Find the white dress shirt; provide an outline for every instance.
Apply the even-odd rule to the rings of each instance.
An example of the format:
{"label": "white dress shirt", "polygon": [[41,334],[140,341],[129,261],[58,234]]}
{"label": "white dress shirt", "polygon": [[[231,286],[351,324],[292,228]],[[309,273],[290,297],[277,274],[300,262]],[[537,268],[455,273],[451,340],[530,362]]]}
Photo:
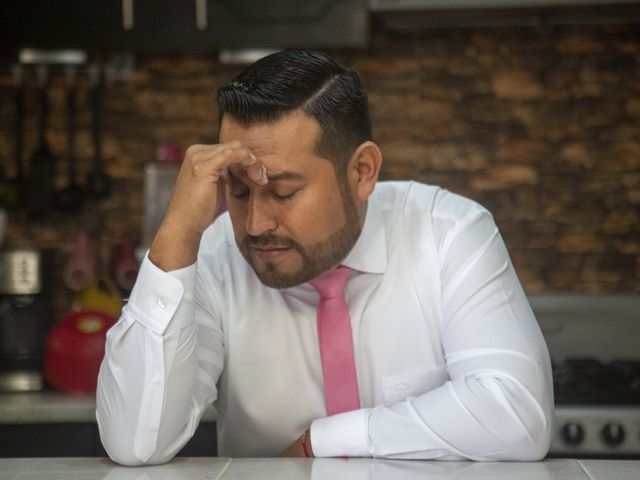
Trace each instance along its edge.
{"label": "white dress shirt", "polygon": [[379,183],[369,202],[362,234],[343,264],[353,269],[345,294],[351,317],[361,409],[326,417],[316,323],[317,292],[308,284],[281,290],[263,286],[236,246],[228,214],[221,217],[204,233],[196,265],[166,274],[145,258],[135,287],[118,323],[108,332],[105,358],[100,372],[97,396],[97,418],[104,447],[115,461],[125,464],[158,463],[171,459],[192,436],[205,409],[214,401],[217,410],[218,450],[220,456],[275,456],[295,441],[309,425],[313,453],[317,456],[368,456],[410,459],[536,460],[546,455],[552,435],[553,402],[550,360],[543,338],[491,215],[478,204],[439,188],[412,182]]}

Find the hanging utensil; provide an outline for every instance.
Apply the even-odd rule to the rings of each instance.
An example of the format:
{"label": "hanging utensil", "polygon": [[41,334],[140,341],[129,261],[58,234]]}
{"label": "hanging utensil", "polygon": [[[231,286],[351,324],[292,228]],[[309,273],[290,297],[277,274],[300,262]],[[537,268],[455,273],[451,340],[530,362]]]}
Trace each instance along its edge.
{"label": "hanging utensil", "polygon": [[99,257],[97,242],[92,239],[87,231],[81,230],[69,241],[64,246],[63,251],[65,258],[63,263],[62,274],[63,283],[70,289],[76,291],[80,291],[88,287],[94,280],[97,273]]}
{"label": "hanging utensil", "polygon": [[22,156],[23,158],[23,137],[24,115],[24,100],[23,71],[21,65],[14,65],[12,71],[15,85],[14,100],[15,122],[15,175],[12,181],[15,188],[16,201],[19,206],[21,204],[24,196],[25,184]]}
{"label": "hanging utensil", "polygon": [[104,86],[101,69],[98,65],[93,65],[89,71],[91,86],[92,124],[92,137],[94,149],[93,164],[92,169],[87,178],[87,194],[96,199],[103,199],[109,195],[111,187],[111,179],[109,175],[104,172],[102,152],[102,98]]}
{"label": "hanging utensil", "polygon": [[[22,80],[22,69],[18,66],[12,67],[12,73],[15,85],[15,91],[14,95],[15,103],[14,115],[15,137],[15,152],[16,158],[20,158],[20,153],[22,145],[22,119],[23,115],[21,86]],[[7,177],[4,167],[4,158],[0,154],[0,209],[13,209],[18,203],[18,195],[16,181]]]}
{"label": "hanging utensil", "polygon": [[77,211],[82,207],[85,194],[77,179],[75,151],[76,91],[76,74],[74,66],[69,66],[66,71],[67,73],[67,94],[66,98],[67,112],[67,151],[68,183],[65,188],[57,192],[55,199],[56,206],[63,211]]}
{"label": "hanging utensil", "polygon": [[25,183],[25,202],[29,219],[41,219],[46,216],[51,206],[53,198],[53,182],[57,158],[49,146],[46,136],[49,108],[47,89],[47,66],[38,66],[37,71],[39,94],[39,109],[38,144],[30,159],[28,172]]}

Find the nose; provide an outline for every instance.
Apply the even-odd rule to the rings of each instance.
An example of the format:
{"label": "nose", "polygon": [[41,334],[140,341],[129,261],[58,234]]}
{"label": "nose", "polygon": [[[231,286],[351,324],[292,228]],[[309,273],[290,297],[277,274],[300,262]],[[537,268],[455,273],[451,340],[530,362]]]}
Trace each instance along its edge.
{"label": "nose", "polygon": [[268,202],[262,201],[260,199],[257,195],[251,195],[248,208],[248,212],[246,224],[247,233],[253,236],[259,236],[265,233],[275,230],[277,227],[277,222],[270,210]]}

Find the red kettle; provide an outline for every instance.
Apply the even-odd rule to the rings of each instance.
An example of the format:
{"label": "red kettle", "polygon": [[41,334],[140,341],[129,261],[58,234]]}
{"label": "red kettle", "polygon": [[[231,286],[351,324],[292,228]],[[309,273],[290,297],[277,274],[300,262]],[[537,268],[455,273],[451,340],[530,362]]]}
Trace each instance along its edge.
{"label": "red kettle", "polygon": [[97,385],[97,377],[101,362],[103,358],[107,330],[116,322],[114,317],[104,312],[96,310],[81,310],[67,315],[50,329],[46,340],[44,361],[45,377],[50,386],[69,394],[76,395],[95,393]]}

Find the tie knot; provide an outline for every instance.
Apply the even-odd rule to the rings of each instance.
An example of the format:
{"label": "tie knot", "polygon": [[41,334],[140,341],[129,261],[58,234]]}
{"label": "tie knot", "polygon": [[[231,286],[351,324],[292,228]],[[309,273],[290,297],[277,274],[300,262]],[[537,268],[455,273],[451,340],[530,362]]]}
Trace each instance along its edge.
{"label": "tie knot", "polygon": [[344,292],[348,277],[350,273],[351,269],[348,267],[340,265],[335,269],[322,276],[308,282],[317,290],[320,295],[321,299],[340,298],[344,298]]}

